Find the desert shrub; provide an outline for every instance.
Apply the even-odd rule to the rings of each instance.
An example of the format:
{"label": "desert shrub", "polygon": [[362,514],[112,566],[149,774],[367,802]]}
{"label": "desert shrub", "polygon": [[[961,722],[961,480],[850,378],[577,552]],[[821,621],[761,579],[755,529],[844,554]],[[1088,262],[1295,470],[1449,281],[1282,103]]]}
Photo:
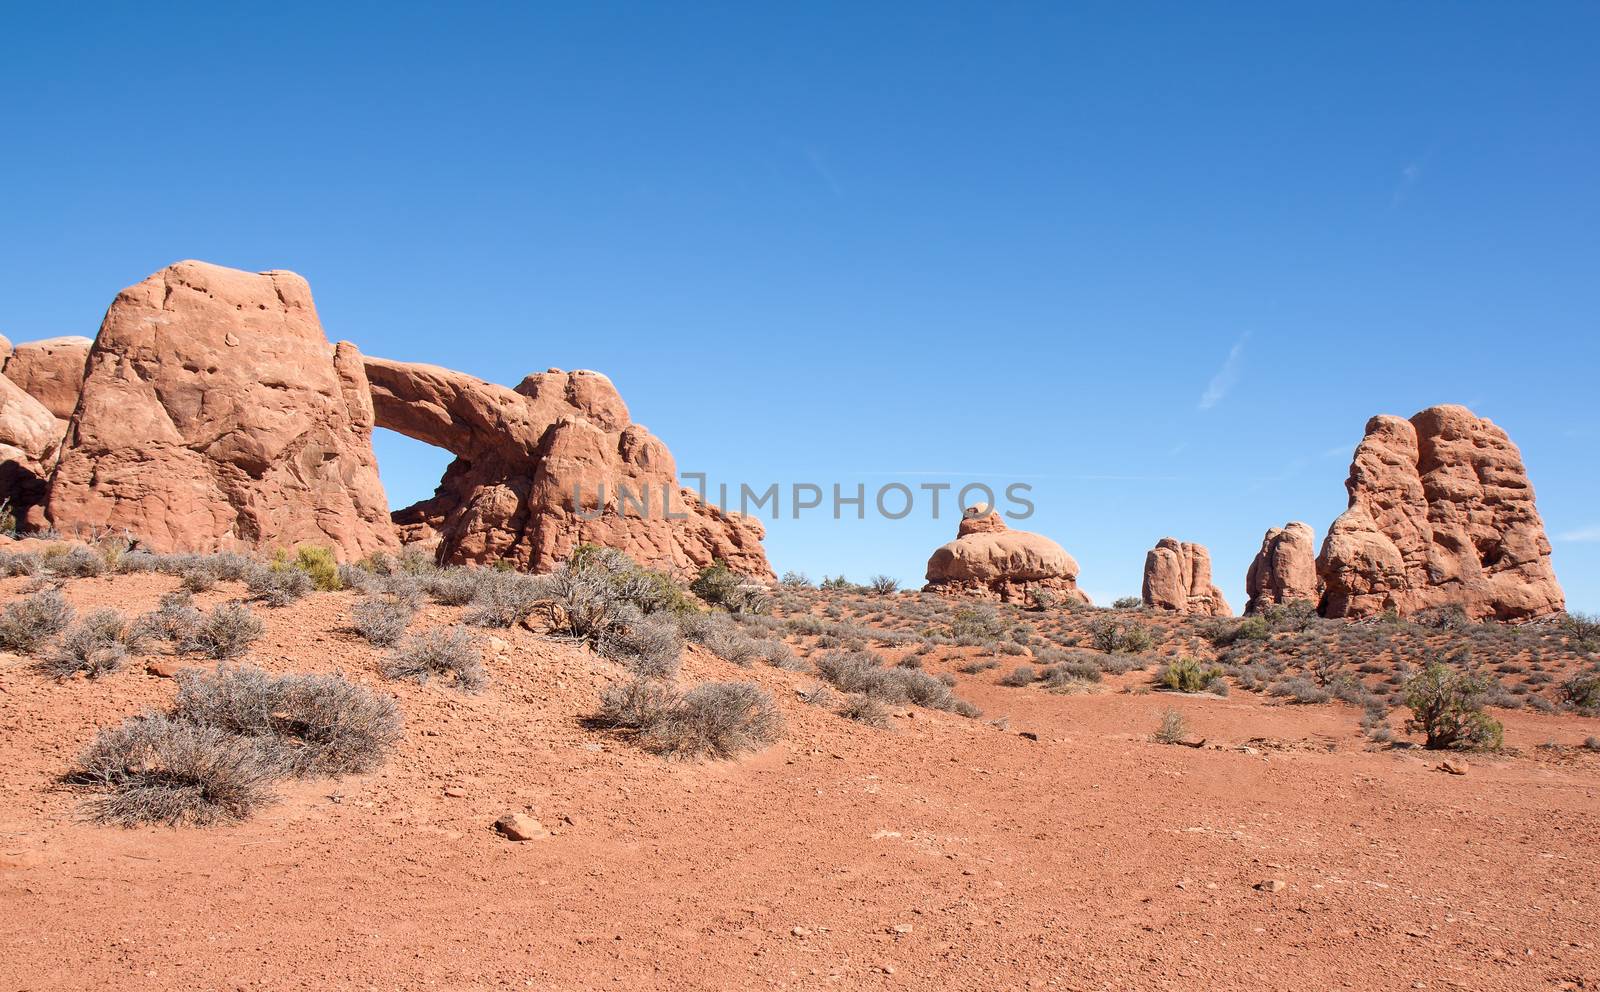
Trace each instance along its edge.
{"label": "desert shrub", "polygon": [[[87,548],[75,546],[67,547],[58,545],[47,550],[43,558],[44,571],[48,574],[60,577],[92,577],[100,575],[107,570],[106,562],[103,556]],[[60,553],[51,553],[60,548]]]}
{"label": "desert shrub", "polygon": [[1102,618],[1093,622],[1089,629],[1092,644],[1097,651],[1113,654],[1141,654],[1154,646],[1154,638],[1146,627],[1134,622],[1123,622]]}
{"label": "desert shrub", "polygon": [[1141,597],[1126,596],[1115,599],[1112,604],[1112,609],[1125,610],[1136,609],[1140,608],[1144,605]]}
{"label": "desert shrub", "polygon": [[950,619],[948,627],[948,636],[958,643],[967,644],[977,644],[984,641],[997,638],[1005,632],[1005,625],[1000,619],[994,608],[985,603],[959,607]]}
{"label": "desert shrub", "polygon": [[1001,663],[995,658],[982,658],[960,665],[957,670],[965,674],[977,674],[998,667]]}
{"label": "desert shrub", "polygon": [[422,586],[437,603],[449,606],[462,606],[471,602],[485,582],[492,579],[493,573],[489,570],[470,567],[452,567],[433,572],[422,579]]}
{"label": "desert shrub", "polygon": [[1292,699],[1295,703],[1308,704],[1326,703],[1331,697],[1331,693],[1326,689],[1316,685],[1305,678],[1291,677],[1277,682],[1270,686],[1268,691],[1270,695]]}
{"label": "desert shrub", "polygon": [[1432,607],[1418,611],[1410,617],[1410,621],[1420,627],[1437,630],[1450,631],[1462,631],[1476,625],[1468,617],[1460,605],[1451,604],[1442,606]]}
{"label": "desert shrub", "polygon": [[1102,672],[1099,666],[1092,661],[1082,660],[1067,660],[1046,667],[1040,673],[1040,680],[1048,689],[1061,689],[1089,683],[1097,683],[1102,681]]}
{"label": "desert shrub", "polygon": [[690,584],[690,591],[712,606],[719,606],[733,613],[761,614],[770,611],[771,600],[765,589],[747,577],[734,571],[724,562],[719,560],[704,568]]}
{"label": "desert shrub", "polygon": [[50,588],[10,603],[0,610],[0,648],[22,654],[31,654],[52,638],[66,629],[74,614],[73,609],[58,589]]}
{"label": "desert shrub", "polygon": [[920,670],[900,667],[885,668],[875,656],[861,652],[831,651],[816,659],[815,665],[820,676],[843,692],[861,694],[885,702],[900,704],[907,703],[969,716],[977,715],[976,708],[952,695],[949,686]]}
{"label": "desert shrub", "polygon": [[102,730],[83,754],[68,781],[99,793],[89,808],[99,822],[128,826],[154,824],[203,826],[244,819],[259,807],[271,801],[276,769],[255,741],[221,729],[158,715],[148,715],[128,720],[118,727]]}
{"label": "desert shrub", "polygon": [[1004,686],[1015,687],[1027,686],[1038,680],[1039,674],[1036,668],[1028,663],[1018,666],[1000,679],[999,684]]}
{"label": "desert shrub", "polygon": [[0,575],[9,577],[14,576],[37,576],[43,571],[43,562],[41,557],[34,553],[22,553],[0,552]]}
{"label": "desert shrub", "polygon": [[1561,619],[1561,628],[1575,649],[1586,652],[1600,653],[1600,617],[1582,613],[1569,613]]}
{"label": "desert shrub", "polygon": [[192,594],[186,590],[180,589],[165,594],[161,597],[157,609],[142,615],[137,622],[137,627],[144,636],[175,642],[185,639],[204,616],[194,607]]}
{"label": "desert shrub", "polygon": [[761,657],[767,664],[779,669],[791,671],[804,671],[809,667],[797,656],[790,645],[780,639],[769,639],[759,642]]}
{"label": "desert shrub", "polygon": [[238,603],[224,603],[216,606],[208,614],[200,615],[189,628],[180,634],[177,650],[182,653],[199,653],[218,660],[231,659],[243,654],[263,632],[265,626],[245,605]]}
{"label": "desert shrub", "polygon": [[704,683],[693,688],[639,729],[638,738],[644,749],[672,758],[685,759],[709,758],[728,759],[745,752],[756,751],[778,739],[783,727],[782,718],[769,694],[752,683]]}
{"label": "desert shrub", "polygon": [[1026,608],[1035,612],[1044,612],[1054,608],[1059,603],[1059,598],[1054,591],[1046,587],[1034,585],[1026,588],[1025,595]]}
{"label": "desert shrub", "polygon": [[252,598],[266,602],[271,607],[284,607],[296,602],[315,588],[313,577],[301,569],[285,564],[281,567],[257,566],[249,570],[244,577],[247,590]]}
{"label": "desert shrub", "polygon": [[846,698],[837,711],[839,716],[874,728],[883,729],[890,725],[890,715],[887,709],[877,700],[865,695],[851,695]]}
{"label": "desert shrub", "polygon": [[1205,664],[1192,658],[1180,657],[1165,665],[1157,675],[1157,682],[1171,690],[1187,693],[1205,692],[1214,681],[1221,679],[1224,673],[1221,667]]}
{"label": "desert shrub", "polygon": [[1560,690],[1561,697],[1578,709],[1586,712],[1600,710],[1600,669],[1577,673],[1563,684]]}
{"label": "desert shrub", "polygon": [[220,666],[213,672],[180,671],[173,715],[199,725],[256,739],[271,766],[290,776],[332,775],[364,772],[379,765],[400,737],[400,718],[393,698],[348,681],[341,674],[297,674],[274,676],[250,666]]}
{"label": "desert shrub", "polygon": [[488,684],[488,677],[481,662],[482,648],[476,636],[459,627],[446,627],[426,630],[408,637],[393,651],[383,667],[384,676],[393,679],[408,679],[424,683],[435,677],[450,677],[454,687],[465,692],[479,692]]}
{"label": "desert shrub", "polygon": [[641,677],[671,679],[677,675],[683,646],[683,633],[673,618],[667,615],[640,615],[636,614],[608,627],[597,642],[596,649],[602,656],[626,665]]}
{"label": "desert shrub", "polygon": [[829,576],[825,575],[819,584],[819,588],[826,590],[843,591],[857,591],[860,587],[842,575],[836,576]]}
{"label": "desert shrub", "polygon": [[879,595],[889,595],[898,591],[900,585],[898,580],[885,574],[878,574],[869,579],[867,585],[872,592]]}
{"label": "desert shrub", "polygon": [[1413,712],[1406,724],[1407,732],[1425,734],[1425,747],[1432,749],[1498,749],[1502,743],[1503,729],[1500,723],[1484,712],[1483,701],[1488,687],[1485,679],[1473,673],[1458,671],[1436,660],[1411,678],[1405,686],[1405,704]]}
{"label": "desert shrub", "polygon": [[533,614],[548,591],[553,591],[556,585],[554,580],[547,584],[538,578],[520,573],[485,570],[484,577],[470,602],[470,608],[463,618],[466,623],[475,626],[497,628],[511,628],[522,623]]}
{"label": "desert shrub", "polygon": [[130,623],[115,609],[99,609],[85,615],[65,632],[59,643],[43,663],[44,670],[60,679],[80,672],[91,679],[120,669],[129,652],[137,650],[141,635],[136,625]]}
{"label": "desert shrub", "polygon": [[676,759],[731,758],[748,751],[754,751],[776,740],[782,732],[782,718],[768,693],[749,683],[703,683],[680,695],[660,682],[642,679],[605,692],[595,722],[613,728],[634,730],[637,742],[647,750]]}
{"label": "desert shrub", "polygon": [[730,625],[713,625],[705,629],[698,642],[724,660],[743,667],[748,667],[761,657],[761,646],[759,642],[742,631]]}
{"label": "desert shrub", "polygon": [[1189,734],[1189,729],[1186,721],[1181,712],[1173,708],[1168,708],[1163,713],[1158,727],[1152,734],[1152,740],[1158,743],[1167,744],[1176,744],[1185,741]]}
{"label": "desert shrub", "polygon": [[358,600],[352,608],[352,629],[371,644],[386,647],[399,643],[415,613],[415,606],[408,601],[368,595]]}
{"label": "desert shrub", "polygon": [[780,579],[780,585],[789,588],[812,588],[812,582],[804,572],[790,570],[785,572]]}
{"label": "desert shrub", "polygon": [[295,569],[309,576],[314,588],[319,591],[337,591],[343,588],[339,572],[339,565],[334,549],[325,546],[313,545],[303,545],[295,549],[292,556],[280,549],[270,567],[276,570]]}
{"label": "desert shrub", "polygon": [[[1285,603],[1270,605],[1265,608],[1260,617],[1270,631],[1286,631],[1299,632],[1304,631],[1315,625],[1319,619],[1314,602],[1303,600],[1291,600]],[[1251,626],[1242,636],[1247,639],[1264,640],[1255,626]]]}
{"label": "desert shrub", "polygon": [[194,568],[184,572],[180,579],[180,588],[191,593],[208,591],[216,586],[218,582],[218,577],[214,572],[201,568]]}
{"label": "desert shrub", "polygon": [[1265,641],[1271,636],[1271,629],[1266,618],[1259,615],[1244,618],[1236,622],[1218,621],[1205,627],[1202,632],[1213,645],[1219,647],[1227,647],[1242,641]]}

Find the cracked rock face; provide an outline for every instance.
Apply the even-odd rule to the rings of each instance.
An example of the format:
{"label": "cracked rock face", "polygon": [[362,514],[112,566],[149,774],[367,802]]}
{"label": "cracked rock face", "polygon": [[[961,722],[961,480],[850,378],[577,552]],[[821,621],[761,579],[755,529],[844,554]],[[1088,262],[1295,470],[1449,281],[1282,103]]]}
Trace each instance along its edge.
{"label": "cracked rock face", "polygon": [[551,370],[526,377],[513,389],[436,366],[365,357],[377,424],[456,454],[433,497],[393,514],[405,540],[433,545],[442,564],[506,560],[525,570],[547,571],[566,559],[578,544],[592,543],[620,549],[645,566],[683,574],[720,560],[742,573],[770,580],[772,573],[761,544],[765,532],[758,521],[705,504],[693,492],[679,487],[674,460],[664,443],[630,418],[628,409],[608,378],[598,372]]}
{"label": "cracked rock face", "polygon": [[350,558],[398,546],[370,442],[374,415],[359,353],[349,343],[330,344],[322,331],[306,280],[289,272],[249,273],[188,260],[174,265],[121,292],[112,304],[88,355],[79,399],[51,483],[45,512],[53,526],[69,533],[94,529],[127,530],[155,551],[240,549],[311,542],[331,545]]}
{"label": "cracked rock face", "polygon": [[1202,545],[1165,537],[1147,554],[1142,582],[1142,599],[1147,606],[1187,614],[1209,616],[1231,616],[1231,611],[1221,591],[1212,581],[1211,559],[1208,550]]}
{"label": "cracked rock face", "polygon": [[1249,599],[1244,613],[1252,615],[1272,606],[1301,601],[1314,605],[1321,599],[1321,585],[1316,573],[1316,549],[1312,527],[1302,522],[1291,522],[1280,528],[1271,528],[1266,532],[1260,549],[1250,565],[1246,580],[1246,591]]}
{"label": "cracked rock face", "polygon": [[1391,610],[1403,616],[1433,607],[1458,606],[1472,619],[1525,620],[1563,611],[1564,597],[1550,561],[1551,550],[1520,453],[1502,429],[1459,405],[1430,407],[1407,420],[1389,415],[1372,418],[1354,456],[1347,484],[1349,507],[1332,525],[1317,560],[1317,573],[1325,588],[1319,610],[1324,616],[1359,618]]}
{"label": "cracked rock face", "polygon": [[1042,535],[1009,529],[1000,514],[982,503],[965,509],[955,540],[938,548],[929,559],[926,571],[926,590],[970,594],[1012,602],[1025,601],[1029,588],[1045,589],[1068,601],[1088,604],[1090,598],[1077,588],[1078,564],[1059,544]]}

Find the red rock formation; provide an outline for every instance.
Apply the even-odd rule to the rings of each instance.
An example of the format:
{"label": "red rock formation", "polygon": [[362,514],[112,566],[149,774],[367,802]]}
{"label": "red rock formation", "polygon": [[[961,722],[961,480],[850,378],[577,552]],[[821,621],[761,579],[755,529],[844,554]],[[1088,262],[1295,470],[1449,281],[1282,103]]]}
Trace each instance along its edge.
{"label": "red rock formation", "polygon": [[1313,529],[1305,523],[1291,522],[1281,528],[1272,528],[1266,532],[1261,547],[1249,568],[1246,579],[1246,591],[1249,598],[1245,611],[1246,615],[1252,615],[1272,606],[1299,600],[1315,605],[1321,598],[1321,586],[1316,573],[1316,549]]}
{"label": "red rock formation", "polygon": [[21,524],[36,526],[43,522],[42,508],[46,493],[46,479],[54,465],[62,435],[59,422],[42,404],[4,376],[0,376],[0,499],[5,501],[15,521]]}
{"label": "red rock formation", "polygon": [[393,515],[406,540],[434,543],[441,563],[509,561],[524,569],[545,572],[560,562],[581,542],[617,547],[647,566],[684,574],[719,559],[737,571],[767,579],[773,576],[761,545],[764,531],[757,520],[712,508],[678,485],[674,460],[664,444],[641,425],[632,423],[626,406],[607,377],[595,372],[551,370],[526,377],[514,390],[440,367],[367,357],[365,363],[378,425],[448,450],[456,455],[433,497]]}
{"label": "red rock formation", "polygon": [[82,387],[87,358],[93,342],[79,335],[15,344],[4,364],[5,376],[42,404],[57,418],[64,421],[71,417]]}
{"label": "red rock formation", "polygon": [[1472,618],[1523,620],[1562,611],[1565,601],[1550,562],[1550,548],[1520,453],[1502,429],[1459,405],[1430,407],[1407,420],[1388,415],[1372,418],[1356,451],[1347,483],[1350,506],[1332,525],[1316,565],[1325,588],[1320,611],[1327,617],[1364,617],[1391,610],[1405,616],[1435,606],[1459,606]]}
{"label": "red rock formation", "polygon": [[1142,599],[1147,606],[1188,614],[1210,616],[1231,616],[1231,611],[1221,591],[1212,581],[1211,561],[1208,550],[1204,546],[1165,537],[1147,554],[1142,585]]}
{"label": "red rock formation", "polygon": [[[360,356],[352,344],[330,345],[322,331],[306,281],[291,272],[248,273],[197,262],[181,262],[125,290],[112,302],[89,356],[82,395],[51,483],[46,513],[57,529],[127,529],[153,550],[205,550],[324,542],[352,557],[398,545],[370,446],[372,412]],[[7,367],[15,366],[26,347],[20,345]]]}
{"label": "red rock formation", "polygon": [[956,540],[937,549],[929,559],[926,572],[926,590],[996,597],[1008,602],[1024,602],[1029,588],[1048,589],[1067,601],[1089,604],[1089,597],[1077,588],[1078,564],[1059,544],[1038,534],[1010,530],[998,513],[981,504],[965,509]]}

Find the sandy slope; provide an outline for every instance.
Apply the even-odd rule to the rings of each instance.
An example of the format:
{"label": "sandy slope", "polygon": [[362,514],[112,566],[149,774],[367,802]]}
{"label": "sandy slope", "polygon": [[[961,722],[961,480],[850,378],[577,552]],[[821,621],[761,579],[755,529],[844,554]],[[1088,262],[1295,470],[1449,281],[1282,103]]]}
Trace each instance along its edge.
{"label": "sandy slope", "polygon": [[[1600,755],[1535,748],[1547,739],[1571,746],[1600,731],[1600,721],[1518,712],[1506,716],[1513,757],[1472,758],[1468,776],[1445,775],[1425,752],[1367,750],[1350,706],[1287,706],[1242,692],[1221,700],[1117,691],[1149,680],[1135,672],[1096,694],[1064,696],[994,685],[994,672],[963,678],[956,692],[1009,721],[1009,730],[922,709],[900,714],[889,732],[860,727],[795,699],[814,678],[760,666],[746,671],[693,650],[684,678],[755,679],[778,696],[790,726],[783,742],[739,764],[671,765],[581,724],[605,686],[624,677],[616,666],[518,629],[489,664],[494,684],[481,696],[382,682],[402,700],[407,738],[382,772],[294,786],[253,822],[215,830],[107,829],[84,822],[78,796],[54,783],[95,729],[170,699],[174,685],[133,667],[96,682],[53,682],[0,654],[0,987],[8,989],[471,989],[1046,988],[1050,989],[1599,988]],[[352,596],[320,593],[287,610],[259,610],[270,626],[251,659],[272,670],[334,670],[377,684],[374,650],[340,629]],[[147,610],[175,579],[142,575],[71,582],[74,603]],[[1161,746],[1145,739],[1166,706],[1177,705],[1216,750]],[[489,828],[505,810],[530,810],[556,832],[548,840],[511,844]],[[448,622],[456,611],[429,606],[421,624]],[[1288,884],[1275,894],[1252,887],[1271,878]],[[0,583],[8,599],[25,580]]]}

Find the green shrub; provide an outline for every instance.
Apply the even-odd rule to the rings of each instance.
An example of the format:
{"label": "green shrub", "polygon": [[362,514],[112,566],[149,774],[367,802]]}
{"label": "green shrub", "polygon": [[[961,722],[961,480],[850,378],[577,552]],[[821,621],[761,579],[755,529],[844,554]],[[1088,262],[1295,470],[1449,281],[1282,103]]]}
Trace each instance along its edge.
{"label": "green shrub", "polygon": [[1169,663],[1157,674],[1157,682],[1171,690],[1187,693],[1207,692],[1213,682],[1222,678],[1224,673],[1220,666],[1207,665],[1189,657],[1181,657]]}
{"label": "green shrub", "polygon": [[1487,681],[1478,675],[1459,671],[1435,660],[1414,676],[1405,684],[1405,703],[1413,713],[1406,725],[1407,732],[1424,733],[1428,749],[1499,749],[1503,739],[1503,727],[1483,710],[1483,703],[1488,687]]}
{"label": "green shrub", "polygon": [[1152,740],[1158,743],[1167,744],[1175,744],[1184,742],[1188,738],[1189,730],[1186,720],[1180,712],[1173,708],[1168,708],[1163,712],[1162,717],[1157,729],[1152,735]]}
{"label": "green shrub", "polygon": [[1141,597],[1126,596],[1115,599],[1112,604],[1113,609],[1123,610],[1136,609],[1140,608],[1144,605]]}
{"label": "green shrub", "polygon": [[1154,637],[1146,627],[1134,622],[1125,622],[1102,618],[1090,625],[1091,642],[1097,651],[1115,654],[1139,654],[1149,650],[1155,645]]}

